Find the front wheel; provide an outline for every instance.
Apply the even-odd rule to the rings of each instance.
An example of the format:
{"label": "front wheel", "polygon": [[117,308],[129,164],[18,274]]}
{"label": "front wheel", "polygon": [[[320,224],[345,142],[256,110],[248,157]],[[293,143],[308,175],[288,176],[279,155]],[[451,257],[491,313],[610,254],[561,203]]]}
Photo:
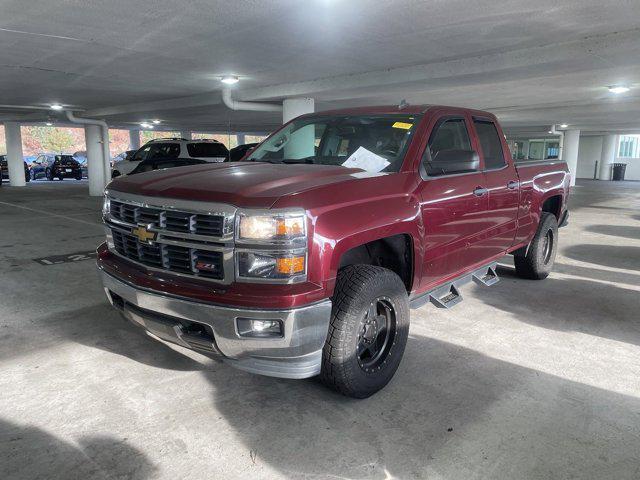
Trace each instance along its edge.
{"label": "front wheel", "polygon": [[557,250],[558,234],[558,226],[556,216],[547,212],[542,212],[538,229],[528,248],[526,255],[518,255],[514,256],[514,263],[517,275],[523,278],[538,280],[546,278],[552,270]]}
{"label": "front wheel", "polygon": [[380,390],[391,380],[401,361],[407,340],[410,320],[408,296],[402,280],[393,272],[382,267],[367,265],[354,265],[343,268],[339,274],[333,299],[333,306],[328,335],[324,346],[321,373],[322,380],[326,385],[347,396],[358,398],[366,398]]}
{"label": "front wheel", "polygon": [[45,171],[45,176],[49,181],[53,181],[54,178],[52,173],[50,169],[47,168]]}
{"label": "front wheel", "polygon": [[34,170],[30,170],[30,176],[31,180],[36,180],[36,175]]}

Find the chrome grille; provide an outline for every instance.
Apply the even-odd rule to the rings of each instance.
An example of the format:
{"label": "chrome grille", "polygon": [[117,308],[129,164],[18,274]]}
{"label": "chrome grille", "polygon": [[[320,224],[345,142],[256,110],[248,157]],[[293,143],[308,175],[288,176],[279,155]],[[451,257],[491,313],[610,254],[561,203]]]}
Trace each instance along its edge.
{"label": "chrome grille", "polygon": [[171,232],[186,233],[216,237],[220,237],[224,234],[225,218],[223,215],[217,215],[201,214],[149,207],[140,206],[114,200],[110,200],[110,216],[117,220],[131,224],[152,224],[156,227]]}
{"label": "chrome grille", "polygon": [[112,229],[112,234],[115,250],[124,257],[150,267],[211,279],[222,280],[224,276],[223,253],[219,251],[205,250],[175,245],[155,243],[151,244],[142,243],[135,236],[116,229]]}

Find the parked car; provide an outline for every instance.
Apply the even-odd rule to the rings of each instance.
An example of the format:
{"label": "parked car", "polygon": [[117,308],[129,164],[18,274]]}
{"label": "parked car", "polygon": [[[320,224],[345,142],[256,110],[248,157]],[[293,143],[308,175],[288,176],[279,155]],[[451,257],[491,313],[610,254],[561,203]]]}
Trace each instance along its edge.
{"label": "parked car", "polygon": [[138,164],[134,170],[129,173],[130,175],[157,170],[194,165],[208,163],[205,161],[200,159],[188,158],[154,158],[150,159],[144,160]]}
{"label": "parked car", "polygon": [[409,332],[410,308],[430,303],[449,309],[462,300],[461,287],[469,280],[487,286],[497,282],[496,261],[511,253],[518,277],[543,280],[551,271],[558,246],[558,227],[566,224],[570,177],[565,161],[514,163],[495,115],[482,111],[440,106],[393,106],[350,109],[304,115],[282,126],[242,161],[183,170],[180,175],[165,170],[113,180],[107,188],[103,209],[108,241],[98,247],[98,265],[108,299],[126,318],[164,340],[221,358],[225,363],[250,372],[278,377],[302,378],[320,375],[325,384],[343,394],[358,398],[368,397],[389,383],[401,361]]}
{"label": "parked car", "polygon": [[229,160],[233,162],[241,160],[247,153],[256,147],[259,143],[249,143],[241,145],[235,147],[230,150]]}
{"label": "parked car", "polygon": [[[6,155],[0,155],[0,184],[2,180],[9,179],[8,164],[7,160]],[[24,165],[25,179],[26,183],[30,181],[30,173],[29,168],[26,161],[23,160]]]}
{"label": "parked car", "polygon": [[87,178],[88,176],[88,163],[87,152],[85,151],[78,151],[73,154],[73,158],[77,161],[81,168],[83,178]]}
{"label": "parked car", "polygon": [[45,178],[51,181],[55,178],[62,180],[65,178],[74,178],[78,180],[82,180],[82,172],[80,164],[69,154],[40,154],[34,161],[31,166],[31,179],[34,180],[38,178]]}
{"label": "parked car", "polygon": [[215,140],[190,140],[179,138],[163,138],[149,141],[134,153],[130,159],[121,160],[115,163],[112,169],[112,178],[129,174],[142,160],[157,158],[193,158],[215,163],[227,161],[229,157],[229,152],[225,145]]}
{"label": "parked car", "polygon": [[115,155],[111,160],[111,166],[113,169],[113,165],[117,162],[124,160],[130,160],[132,156],[136,153],[137,150],[128,150]]}

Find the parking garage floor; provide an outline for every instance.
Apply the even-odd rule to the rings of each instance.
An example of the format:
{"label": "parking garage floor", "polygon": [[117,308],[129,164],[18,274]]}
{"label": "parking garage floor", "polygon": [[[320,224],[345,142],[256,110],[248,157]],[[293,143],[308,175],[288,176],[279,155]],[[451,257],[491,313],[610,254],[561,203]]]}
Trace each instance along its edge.
{"label": "parking garage floor", "polygon": [[442,478],[638,479],[640,468],[640,183],[580,182],[573,192],[571,224],[560,231],[561,246],[554,273],[544,282],[518,280],[508,264],[500,269],[502,281],[493,287],[468,286],[463,292],[467,301],[447,312],[428,305],[414,312],[406,355],[394,380],[375,397],[359,401],[337,396],[314,380],[288,381],[249,375],[188,351],[158,343],[124,321],[105,301],[90,253],[104,236],[99,221],[100,199],[87,197],[87,184],[39,182],[26,188],[1,187],[0,200],[0,479],[62,478],[72,479],[115,478]]}

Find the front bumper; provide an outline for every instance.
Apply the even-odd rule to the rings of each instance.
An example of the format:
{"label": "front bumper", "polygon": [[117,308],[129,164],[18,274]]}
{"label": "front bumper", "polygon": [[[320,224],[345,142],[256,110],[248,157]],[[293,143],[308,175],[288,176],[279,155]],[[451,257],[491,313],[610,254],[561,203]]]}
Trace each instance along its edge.
{"label": "front bumper", "polygon": [[[218,356],[224,361],[237,368],[254,373],[283,378],[306,378],[314,376],[320,372],[322,349],[327,335],[331,312],[331,301],[327,299],[318,303],[292,309],[270,310],[235,308],[187,300],[137,288],[99,269],[102,282],[110,303],[120,310],[123,316],[158,338],[198,351]],[[254,338],[240,337],[236,325],[236,318],[263,319],[280,319],[284,327],[284,336],[277,338]]]}

